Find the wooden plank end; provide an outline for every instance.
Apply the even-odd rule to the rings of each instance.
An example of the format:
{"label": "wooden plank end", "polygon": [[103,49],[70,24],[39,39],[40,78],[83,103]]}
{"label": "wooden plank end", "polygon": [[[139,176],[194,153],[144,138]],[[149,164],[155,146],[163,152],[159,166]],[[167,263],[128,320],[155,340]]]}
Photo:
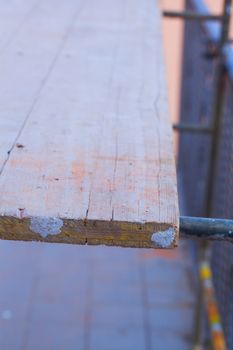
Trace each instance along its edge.
{"label": "wooden plank end", "polygon": [[167,249],[176,247],[178,239],[178,228],[174,224],[156,223],[142,223],[113,221],[87,220],[62,219],[54,217],[50,218],[44,217],[26,217],[0,216],[0,239],[24,241],[37,241],[55,243],[62,243],[88,245],[101,245],[140,248],[158,248]]}

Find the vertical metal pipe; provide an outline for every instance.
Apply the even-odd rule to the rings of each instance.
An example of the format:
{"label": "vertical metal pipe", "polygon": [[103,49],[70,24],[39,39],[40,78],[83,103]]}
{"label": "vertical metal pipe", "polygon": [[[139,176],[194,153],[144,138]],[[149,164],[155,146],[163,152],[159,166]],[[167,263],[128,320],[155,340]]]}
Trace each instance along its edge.
{"label": "vertical metal pipe", "polygon": [[[193,339],[192,350],[199,350],[203,349],[203,337],[204,335],[203,328],[204,320],[203,322],[204,308],[204,297],[202,287],[202,282],[200,278],[198,272],[198,281],[196,291],[195,309],[194,318],[194,328]],[[207,241],[204,241],[197,245],[197,261],[198,267],[208,253],[209,255],[208,243]]]}
{"label": "vertical metal pipe", "polygon": [[231,0],[224,0],[223,13],[223,18],[220,37],[219,42],[219,55],[217,65],[215,81],[214,102],[213,109],[212,126],[212,130],[210,152],[210,157],[208,169],[207,186],[206,193],[205,214],[208,218],[212,215],[213,205],[213,201],[214,189],[216,174],[217,162],[219,145],[220,127],[220,123],[223,107],[224,98],[225,82],[225,62],[224,47],[228,39],[230,21],[231,5]]}
{"label": "vertical metal pipe", "polygon": [[[216,174],[217,162],[219,145],[220,127],[220,121],[223,108],[225,84],[225,67],[224,46],[228,39],[231,7],[231,0],[224,0],[223,11],[223,18],[218,50],[219,50],[219,55],[217,65],[215,80],[215,87],[213,104],[212,128],[210,152],[210,156],[208,168],[207,186],[205,198],[205,214],[208,218],[212,215],[213,209],[213,203],[214,189]],[[203,295],[200,289],[200,280],[199,282],[199,287],[197,291],[195,323],[194,340],[194,349],[200,348],[202,344],[202,331],[201,333],[202,321]],[[199,245],[199,254],[198,258],[199,264],[203,259],[208,253],[209,249],[207,241],[206,241]]]}
{"label": "vertical metal pipe", "polygon": [[[198,281],[197,279],[196,294],[195,306],[194,319],[193,339],[192,346],[192,350],[199,350],[203,348],[202,344],[203,342],[203,323],[204,303],[204,297],[202,289],[202,283],[197,270]],[[198,247],[197,254],[198,254],[197,258],[198,266],[200,262],[201,260],[202,262],[203,255],[202,257],[203,251],[203,250],[198,248],[200,248],[200,244],[198,244],[197,249]]]}

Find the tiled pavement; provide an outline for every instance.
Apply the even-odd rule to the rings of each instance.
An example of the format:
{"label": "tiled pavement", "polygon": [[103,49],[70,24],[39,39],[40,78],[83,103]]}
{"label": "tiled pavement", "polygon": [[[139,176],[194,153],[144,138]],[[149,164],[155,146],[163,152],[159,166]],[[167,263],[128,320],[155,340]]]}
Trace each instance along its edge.
{"label": "tiled pavement", "polygon": [[193,318],[194,295],[192,261],[187,243],[182,243],[179,249],[169,251],[58,245],[59,244],[21,243],[0,241],[0,349],[13,350],[149,350],[186,350],[190,348]]}

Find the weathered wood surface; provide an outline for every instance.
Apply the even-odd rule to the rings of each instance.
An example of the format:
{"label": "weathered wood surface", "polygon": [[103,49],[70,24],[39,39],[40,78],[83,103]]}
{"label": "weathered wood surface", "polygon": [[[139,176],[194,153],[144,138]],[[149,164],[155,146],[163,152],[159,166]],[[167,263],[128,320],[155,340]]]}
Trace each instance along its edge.
{"label": "weathered wood surface", "polygon": [[160,12],[154,0],[92,0],[88,1],[74,0],[66,1],[62,0],[18,1],[3,2],[4,8],[0,14],[0,42],[0,235],[2,239],[28,240],[88,244],[101,244],[140,247],[171,247],[176,245],[178,232],[178,212],[176,178],[172,146],[160,28]]}

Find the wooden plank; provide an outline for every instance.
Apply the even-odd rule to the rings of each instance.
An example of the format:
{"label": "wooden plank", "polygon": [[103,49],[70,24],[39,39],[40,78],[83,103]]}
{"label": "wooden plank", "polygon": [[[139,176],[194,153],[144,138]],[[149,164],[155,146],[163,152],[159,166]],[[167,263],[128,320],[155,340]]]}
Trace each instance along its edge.
{"label": "wooden plank", "polygon": [[39,1],[37,0],[31,1],[33,0],[10,0],[8,1],[1,1],[0,14],[1,18],[0,27],[0,54],[8,47],[17,34],[23,27],[30,18],[32,14],[36,9],[38,5]]}
{"label": "wooden plank", "polygon": [[[137,247],[171,247],[177,245],[178,225],[178,212],[176,178],[171,136],[160,28],[160,16],[158,5],[152,0],[92,0],[88,2],[43,0],[30,22],[18,35],[0,59],[0,88],[5,94],[1,101],[0,124],[3,137],[0,149],[1,172],[0,179],[0,237],[4,239],[35,240],[70,243],[115,245]],[[24,53],[19,61],[14,53],[20,45]],[[52,8],[54,13],[51,19]]]}
{"label": "wooden plank", "polygon": [[[12,23],[12,30],[7,29],[10,34],[0,47],[0,74],[1,78],[0,89],[0,128],[1,132],[0,143],[0,172],[8,157],[8,153],[14,146],[16,140],[24,126],[25,122],[29,118],[33,108],[47,80],[66,39],[67,33],[70,29],[71,22],[81,6],[81,1],[72,1],[64,7],[61,0],[40,1],[39,5],[32,7],[32,0],[30,12],[25,11],[27,14],[27,19],[15,32],[15,27],[11,21],[11,15],[8,8],[9,23]],[[0,16],[6,17],[2,23],[6,22],[7,14],[0,11]],[[23,3],[28,10],[28,0]],[[12,33],[16,33],[14,37]]]}

